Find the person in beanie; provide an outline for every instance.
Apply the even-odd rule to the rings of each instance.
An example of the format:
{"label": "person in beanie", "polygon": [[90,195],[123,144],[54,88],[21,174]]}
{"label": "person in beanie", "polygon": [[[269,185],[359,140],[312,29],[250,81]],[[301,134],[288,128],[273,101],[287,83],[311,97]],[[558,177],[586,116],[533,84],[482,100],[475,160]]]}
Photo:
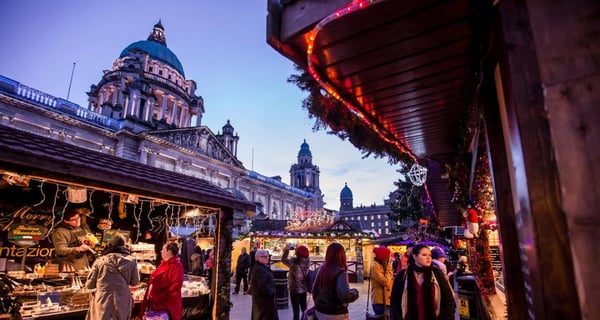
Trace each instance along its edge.
{"label": "person in beanie", "polygon": [[385,307],[390,305],[391,290],[394,278],[394,272],[390,256],[391,252],[386,246],[377,246],[373,251],[375,257],[373,266],[371,270],[371,299],[373,311],[377,315],[383,315],[385,312]]}
{"label": "person in beanie", "polygon": [[281,260],[289,268],[288,277],[288,286],[290,299],[293,312],[293,320],[299,320],[300,316],[307,308],[307,299],[306,276],[308,274],[310,266],[309,251],[307,247],[303,245],[298,246],[295,250],[295,258],[288,258],[290,248],[289,244],[285,246]]}
{"label": "person in beanie", "polygon": [[129,250],[126,246],[126,241],[124,237],[120,235],[114,235],[103,252],[103,255],[97,258],[93,265],[89,274],[85,285],[87,289],[96,289],[89,307],[86,320],[102,320],[107,319],[122,320],[126,320],[130,318],[133,305],[133,299],[129,287],[138,285],[140,281],[136,260],[129,256]]}
{"label": "person in beanie", "polygon": [[439,247],[434,247],[431,251],[433,266],[441,270],[443,274],[447,277],[448,276],[448,272],[447,267],[445,263],[446,257],[446,255],[443,250]]}

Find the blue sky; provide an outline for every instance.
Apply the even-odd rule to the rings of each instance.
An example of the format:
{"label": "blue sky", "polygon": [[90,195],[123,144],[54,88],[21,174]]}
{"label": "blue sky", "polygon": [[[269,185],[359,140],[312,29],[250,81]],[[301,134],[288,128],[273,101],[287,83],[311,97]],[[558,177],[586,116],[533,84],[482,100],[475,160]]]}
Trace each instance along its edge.
{"label": "blue sky", "polygon": [[322,131],[314,132],[306,111],[302,109],[301,102],[306,94],[285,80],[294,72],[292,63],[277,52],[266,43],[267,0],[197,1],[123,1],[109,0],[99,1],[67,0],[63,1],[3,0],[0,5],[0,74],[55,96],[66,98],[73,64],[76,64],[69,100],[87,107],[87,91],[101,79],[103,69],[108,71],[123,49],[132,42],[146,39],[157,21],[161,19],[166,32],[167,45],[178,57],[183,65],[186,78],[196,81],[198,88],[196,93],[204,98],[206,112],[201,122],[216,133],[229,119],[240,137],[238,148],[238,157],[246,167],[267,176],[281,176],[285,183],[290,183],[289,170],[291,165],[297,161],[297,154],[304,138],[310,146],[314,163],[321,169],[320,182],[327,208],[339,210],[339,195],[346,181],[353,192],[355,205],[382,204],[394,187],[393,182],[400,178],[395,166],[388,165],[387,159],[362,158],[361,153],[349,143]]}

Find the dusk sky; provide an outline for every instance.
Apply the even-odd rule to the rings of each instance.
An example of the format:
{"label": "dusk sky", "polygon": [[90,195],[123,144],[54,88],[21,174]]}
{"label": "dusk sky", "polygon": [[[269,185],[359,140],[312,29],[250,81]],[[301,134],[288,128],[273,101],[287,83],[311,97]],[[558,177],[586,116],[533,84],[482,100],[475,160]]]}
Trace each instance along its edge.
{"label": "dusk sky", "polygon": [[297,161],[297,155],[304,138],[310,146],[314,164],[320,167],[320,186],[325,196],[326,208],[338,210],[340,192],[346,181],[353,192],[355,205],[381,204],[395,188],[393,183],[401,177],[395,170],[399,167],[389,165],[386,159],[363,158],[359,151],[347,141],[343,141],[322,131],[314,132],[307,111],[302,109],[302,100],[307,94],[285,80],[294,72],[292,62],[281,55],[266,43],[267,0],[205,1],[118,1],[114,0],[96,1],[69,0],[61,1],[5,0],[0,3],[0,74],[57,97],[67,98],[73,63],[76,63],[69,100],[87,108],[87,91],[102,78],[102,70],[109,70],[124,48],[135,41],[147,39],[155,23],[161,20],[165,30],[167,45],[177,56],[183,65],[186,79],[194,80],[198,87],[196,94],[203,97],[206,111],[201,123],[217,134],[229,119],[239,137],[238,156],[246,168],[268,176],[281,176],[283,182],[290,184],[289,167]]}

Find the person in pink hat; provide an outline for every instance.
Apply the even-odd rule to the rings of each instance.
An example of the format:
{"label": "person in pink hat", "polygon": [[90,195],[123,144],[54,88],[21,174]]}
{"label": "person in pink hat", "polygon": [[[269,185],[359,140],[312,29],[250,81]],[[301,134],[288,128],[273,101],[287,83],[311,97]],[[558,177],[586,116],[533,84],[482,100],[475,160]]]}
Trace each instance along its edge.
{"label": "person in pink hat", "polygon": [[293,320],[299,320],[300,316],[307,308],[307,289],[305,280],[310,268],[309,251],[307,247],[303,245],[301,245],[295,248],[295,258],[288,258],[289,252],[291,248],[291,244],[287,244],[284,249],[281,261],[289,267],[288,278],[288,285],[289,293],[293,314]]}

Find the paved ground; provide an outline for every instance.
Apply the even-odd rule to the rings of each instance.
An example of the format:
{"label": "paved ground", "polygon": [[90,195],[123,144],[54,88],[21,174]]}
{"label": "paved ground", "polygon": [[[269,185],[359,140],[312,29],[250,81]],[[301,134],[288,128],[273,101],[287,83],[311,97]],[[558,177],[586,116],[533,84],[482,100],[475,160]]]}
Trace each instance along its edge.
{"label": "paved ground", "polygon": [[[233,307],[230,313],[230,320],[249,320],[252,304],[250,295],[237,294],[239,295],[231,294],[231,300],[233,303]],[[358,300],[350,304],[349,307],[350,319],[353,320],[365,319],[366,308],[367,304],[367,295],[368,281],[361,284],[357,283],[351,283],[350,286],[359,290],[360,294]],[[502,320],[507,318],[506,313],[506,303],[504,294],[501,290],[497,290],[497,294],[490,297],[491,303],[488,307],[490,308],[491,316],[492,320]],[[292,312],[291,307],[288,302],[288,309],[279,309],[279,320],[292,320]],[[312,300],[309,300],[309,307],[313,305]],[[459,319],[457,307],[457,313],[455,319]],[[372,312],[370,305],[368,310]],[[458,292],[457,287],[454,292]],[[234,286],[232,285],[232,291]]]}
{"label": "paved ground", "polygon": [[[230,320],[250,320],[250,313],[252,304],[250,295],[244,295],[240,293],[239,295],[231,294],[231,300],[233,304],[233,307],[230,313]],[[350,304],[349,309],[350,315],[350,319],[365,319],[367,292],[368,281],[361,284],[355,283],[350,284],[352,288],[357,288],[360,292],[358,300]],[[288,302],[288,309],[279,309],[279,320],[292,320],[292,309]],[[311,299],[308,306],[313,306]],[[372,312],[371,308],[368,309]]]}

